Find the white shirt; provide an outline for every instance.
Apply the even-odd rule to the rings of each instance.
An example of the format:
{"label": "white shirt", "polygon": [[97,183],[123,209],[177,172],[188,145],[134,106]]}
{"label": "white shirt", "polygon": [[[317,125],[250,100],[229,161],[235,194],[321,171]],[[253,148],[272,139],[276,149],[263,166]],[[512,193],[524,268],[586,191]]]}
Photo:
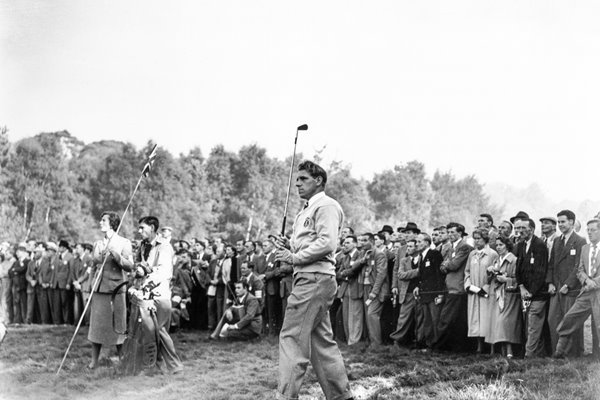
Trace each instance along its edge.
{"label": "white shirt", "polygon": [[525,253],[527,253],[529,251],[533,236],[526,242],[526,247],[525,251],[526,249]]}

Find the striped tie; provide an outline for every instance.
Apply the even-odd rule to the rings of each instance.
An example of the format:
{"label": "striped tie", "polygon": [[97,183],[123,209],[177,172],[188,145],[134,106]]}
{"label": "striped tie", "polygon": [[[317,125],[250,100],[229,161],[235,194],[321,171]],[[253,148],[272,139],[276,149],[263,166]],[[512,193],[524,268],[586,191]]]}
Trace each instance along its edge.
{"label": "striped tie", "polygon": [[596,274],[597,270],[596,266],[597,258],[597,244],[594,244],[592,247],[592,253],[590,269],[591,271],[591,277],[594,277]]}

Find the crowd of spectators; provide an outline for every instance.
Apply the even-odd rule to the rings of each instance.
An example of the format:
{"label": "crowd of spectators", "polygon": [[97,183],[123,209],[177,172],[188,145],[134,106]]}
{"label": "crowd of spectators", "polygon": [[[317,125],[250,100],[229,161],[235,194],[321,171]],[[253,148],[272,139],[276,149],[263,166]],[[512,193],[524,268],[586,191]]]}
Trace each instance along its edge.
{"label": "crowd of spectators", "polygon": [[[565,210],[535,220],[522,211],[496,225],[491,214],[480,214],[475,230],[469,235],[461,223],[451,222],[424,232],[412,221],[395,229],[389,224],[377,231],[356,233],[348,225],[342,229],[336,259],[337,295],[329,313],[335,339],[351,346],[371,346],[397,345],[422,351],[495,352],[509,358],[546,356],[577,357],[584,353],[583,322],[592,314],[593,353],[598,356],[598,325],[600,321],[600,285],[599,268],[600,214],[585,223],[585,238],[577,233],[581,227],[572,211]],[[230,307],[251,301],[252,320],[246,333],[234,335],[238,340],[279,335],[293,281],[293,266],[276,262],[274,239],[226,241],[222,238],[175,240],[171,237],[173,229],[165,226],[160,232],[161,240],[170,242],[176,251],[173,261],[171,330],[204,331],[210,335],[226,321],[236,330]],[[30,241],[16,245],[2,243],[0,249],[0,316],[6,324],[77,324],[90,295],[93,245],[86,243]],[[535,234],[537,221],[540,225],[539,235]],[[213,333],[212,338],[227,336]]]}

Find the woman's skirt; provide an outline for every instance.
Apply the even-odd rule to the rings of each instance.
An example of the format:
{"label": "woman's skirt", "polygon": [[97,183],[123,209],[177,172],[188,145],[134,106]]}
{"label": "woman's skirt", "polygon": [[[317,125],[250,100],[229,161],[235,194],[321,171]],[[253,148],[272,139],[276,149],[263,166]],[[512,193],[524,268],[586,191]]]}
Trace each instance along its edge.
{"label": "woman's skirt", "polygon": [[91,301],[90,322],[90,326],[88,336],[90,342],[106,345],[113,345],[122,344],[125,340],[126,334],[119,334],[114,331],[123,332],[126,330],[126,312],[125,291],[115,296],[114,302],[114,328],[113,325],[113,312],[110,304],[111,294],[101,293],[94,293]]}

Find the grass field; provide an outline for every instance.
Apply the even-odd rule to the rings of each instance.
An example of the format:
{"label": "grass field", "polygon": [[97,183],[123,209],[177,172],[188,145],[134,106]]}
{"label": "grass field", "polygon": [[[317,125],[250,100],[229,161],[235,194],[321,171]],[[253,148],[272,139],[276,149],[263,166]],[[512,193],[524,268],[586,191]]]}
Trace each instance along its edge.
{"label": "grass field", "polygon": [[[27,326],[13,326],[0,349],[0,399],[153,399],[170,400],[199,399],[249,399],[253,400],[273,398],[277,382],[278,349],[276,341],[265,339],[250,343],[208,342],[205,332],[182,332],[172,335],[185,367],[184,374],[124,377],[118,375],[109,357],[115,355],[103,352],[102,366],[93,372],[86,369],[91,351],[85,327],[78,335],[64,368],[58,378],[55,373],[73,331],[73,327]],[[600,363],[584,358],[576,360],[559,360],[545,359],[508,361],[500,357],[427,354],[391,347],[372,352],[341,346],[353,392],[357,399],[568,399],[600,399]],[[319,399],[324,398],[313,373],[309,368],[301,399]]]}

